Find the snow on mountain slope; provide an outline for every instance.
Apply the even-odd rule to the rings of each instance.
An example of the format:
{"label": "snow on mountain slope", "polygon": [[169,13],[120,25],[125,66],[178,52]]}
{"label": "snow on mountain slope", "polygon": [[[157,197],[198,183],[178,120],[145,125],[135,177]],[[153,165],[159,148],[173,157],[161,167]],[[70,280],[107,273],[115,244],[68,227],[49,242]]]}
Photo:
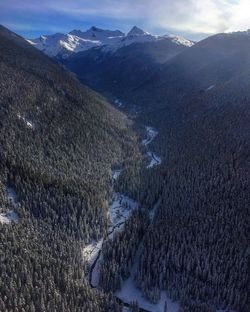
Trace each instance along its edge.
{"label": "snow on mountain slope", "polygon": [[74,30],[69,33],[70,34],[84,39],[95,40],[105,41],[106,40],[118,37],[124,37],[125,35],[124,33],[118,30],[113,31],[111,30],[105,30],[92,26],[91,28],[84,32],[83,32],[80,30]]}
{"label": "snow on mountain slope", "polygon": [[97,47],[103,47],[103,50],[107,52],[113,52],[122,47],[135,43],[170,39],[169,40],[179,45],[192,46],[193,42],[177,36],[156,36],[144,31],[141,29],[135,26],[129,31],[127,35],[118,30],[113,31],[111,30],[104,30],[93,26],[86,31],[77,30],[73,30],[67,34],[57,33],[53,35],[40,36],[39,38],[27,40],[28,42],[46,54],[52,57],[60,56],[65,58],[71,54]]}

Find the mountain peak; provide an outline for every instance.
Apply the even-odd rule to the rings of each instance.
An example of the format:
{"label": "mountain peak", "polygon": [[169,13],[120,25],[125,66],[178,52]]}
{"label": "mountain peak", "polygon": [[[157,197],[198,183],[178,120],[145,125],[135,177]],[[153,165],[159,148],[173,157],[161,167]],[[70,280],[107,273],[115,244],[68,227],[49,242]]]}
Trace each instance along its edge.
{"label": "mountain peak", "polygon": [[131,30],[128,32],[127,36],[135,36],[145,35],[149,34],[136,26],[133,26]]}

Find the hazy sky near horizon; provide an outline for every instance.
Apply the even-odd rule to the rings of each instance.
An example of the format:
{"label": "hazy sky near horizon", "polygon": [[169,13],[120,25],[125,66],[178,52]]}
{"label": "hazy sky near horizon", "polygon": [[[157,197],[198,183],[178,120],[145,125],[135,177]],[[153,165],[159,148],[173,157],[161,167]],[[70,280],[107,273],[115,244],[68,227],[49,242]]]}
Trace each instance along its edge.
{"label": "hazy sky near horizon", "polygon": [[61,32],[66,33],[73,29],[86,29],[93,25],[101,28],[118,29],[127,32],[134,24],[154,34],[164,34],[169,33],[182,35],[192,39],[197,40],[216,33],[250,29],[250,0],[38,0],[0,0],[0,23],[14,31],[26,37],[36,37],[42,34],[49,34],[57,32]]}

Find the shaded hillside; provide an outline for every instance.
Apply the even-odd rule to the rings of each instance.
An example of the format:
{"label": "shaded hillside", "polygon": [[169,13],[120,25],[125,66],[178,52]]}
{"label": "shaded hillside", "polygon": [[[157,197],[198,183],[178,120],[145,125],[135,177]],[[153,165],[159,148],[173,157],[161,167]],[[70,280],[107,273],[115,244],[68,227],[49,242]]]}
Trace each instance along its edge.
{"label": "shaded hillside", "polygon": [[115,52],[111,52],[105,51],[105,48],[98,48],[78,53],[62,61],[72,72],[76,73],[80,80],[87,84],[107,93],[111,93],[116,96],[124,96],[147,80],[159,67],[159,66],[178,54],[182,51],[188,49],[187,46],[173,42],[171,38],[167,38],[156,41],[140,43],[135,43],[119,49]]}
{"label": "shaded hillside", "polygon": [[[84,280],[80,249],[82,244],[101,235],[106,228],[107,220],[106,212],[112,166],[137,154],[134,135],[128,127],[128,122],[125,117],[110,106],[102,97],[78,83],[74,77],[27,43],[20,37],[1,26],[0,31],[0,148],[1,158],[0,173],[1,213],[14,208],[19,217],[19,224],[0,224],[1,246],[1,269],[0,286],[1,292],[0,311],[107,311],[109,306],[115,309],[111,299],[97,295],[89,289]],[[7,187],[15,194],[15,204],[7,200]]]}
{"label": "shaded hillside", "polygon": [[[228,34],[221,34],[210,37],[198,43],[165,63],[158,72],[151,76],[145,83],[135,90],[135,92],[129,95],[132,100],[141,99],[141,103],[146,107],[153,110],[163,108],[169,103],[169,107],[177,104],[185,104],[190,101],[194,102],[196,97],[204,99],[213,96],[226,96],[226,87],[231,94],[233,93],[239,95],[242,93],[242,87],[238,80],[242,76],[246,84],[250,67],[250,59],[249,55],[250,45],[249,34],[246,32]],[[151,104],[153,98],[156,105]],[[232,90],[232,87],[235,79],[235,85]],[[247,94],[247,89],[244,93]],[[229,100],[232,97],[228,96]]]}
{"label": "shaded hillside", "polygon": [[[167,290],[171,297],[180,303],[181,311],[214,312],[220,309],[247,312],[250,308],[248,292],[249,288],[249,227],[250,151],[250,72],[249,61],[250,41],[247,33],[237,33],[225,35],[218,35],[202,41],[164,64],[161,69],[144,84],[126,96],[131,103],[141,107],[142,114],[138,118],[140,122],[156,127],[159,133],[151,148],[162,157],[162,164],[153,171],[137,170],[123,179],[124,188],[129,190],[131,196],[137,196],[145,206],[152,207],[160,199],[160,205],[153,222],[142,241],[142,248],[138,262],[135,283],[152,302],[157,302],[161,290]],[[115,248],[105,267],[110,269],[104,272],[103,280],[108,277],[118,281],[117,275],[124,278],[123,268],[130,265],[131,261],[127,263],[121,262],[135,248],[124,239],[122,246],[116,247],[116,242],[109,246],[107,252]],[[127,250],[126,255],[118,253],[121,250]],[[135,173],[138,177],[136,187]],[[124,238],[128,233],[123,233]]]}

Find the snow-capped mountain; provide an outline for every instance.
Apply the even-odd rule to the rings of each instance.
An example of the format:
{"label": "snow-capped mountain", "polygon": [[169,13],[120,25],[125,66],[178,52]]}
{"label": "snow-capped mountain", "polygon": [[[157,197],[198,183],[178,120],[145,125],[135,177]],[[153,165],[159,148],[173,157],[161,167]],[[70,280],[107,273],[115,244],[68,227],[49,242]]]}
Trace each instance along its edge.
{"label": "snow-capped mountain", "polygon": [[51,35],[44,35],[34,39],[28,39],[27,41],[40,50],[51,57],[55,57],[59,56],[65,58],[69,56],[70,54],[88,50],[95,47],[103,47],[104,51],[108,51],[113,52],[122,47],[135,43],[153,41],[168,39],[179,45],[192,46],[193,42],[184,38],[176,36],[167,36],[169,35],[159,36],[153,35],[135,26],[126,35],[122,32],[118,30],[113,31],[111,30],[104,30],[93,26],[86,31],[77,30],[73,30],[67,34],[59,33]]}
{"label": "snow-capped mountain", "polygon": [[137,36],[150,35],[150,33],[144,31],[136,26],[135,26],[128,32],[127,36]]}

